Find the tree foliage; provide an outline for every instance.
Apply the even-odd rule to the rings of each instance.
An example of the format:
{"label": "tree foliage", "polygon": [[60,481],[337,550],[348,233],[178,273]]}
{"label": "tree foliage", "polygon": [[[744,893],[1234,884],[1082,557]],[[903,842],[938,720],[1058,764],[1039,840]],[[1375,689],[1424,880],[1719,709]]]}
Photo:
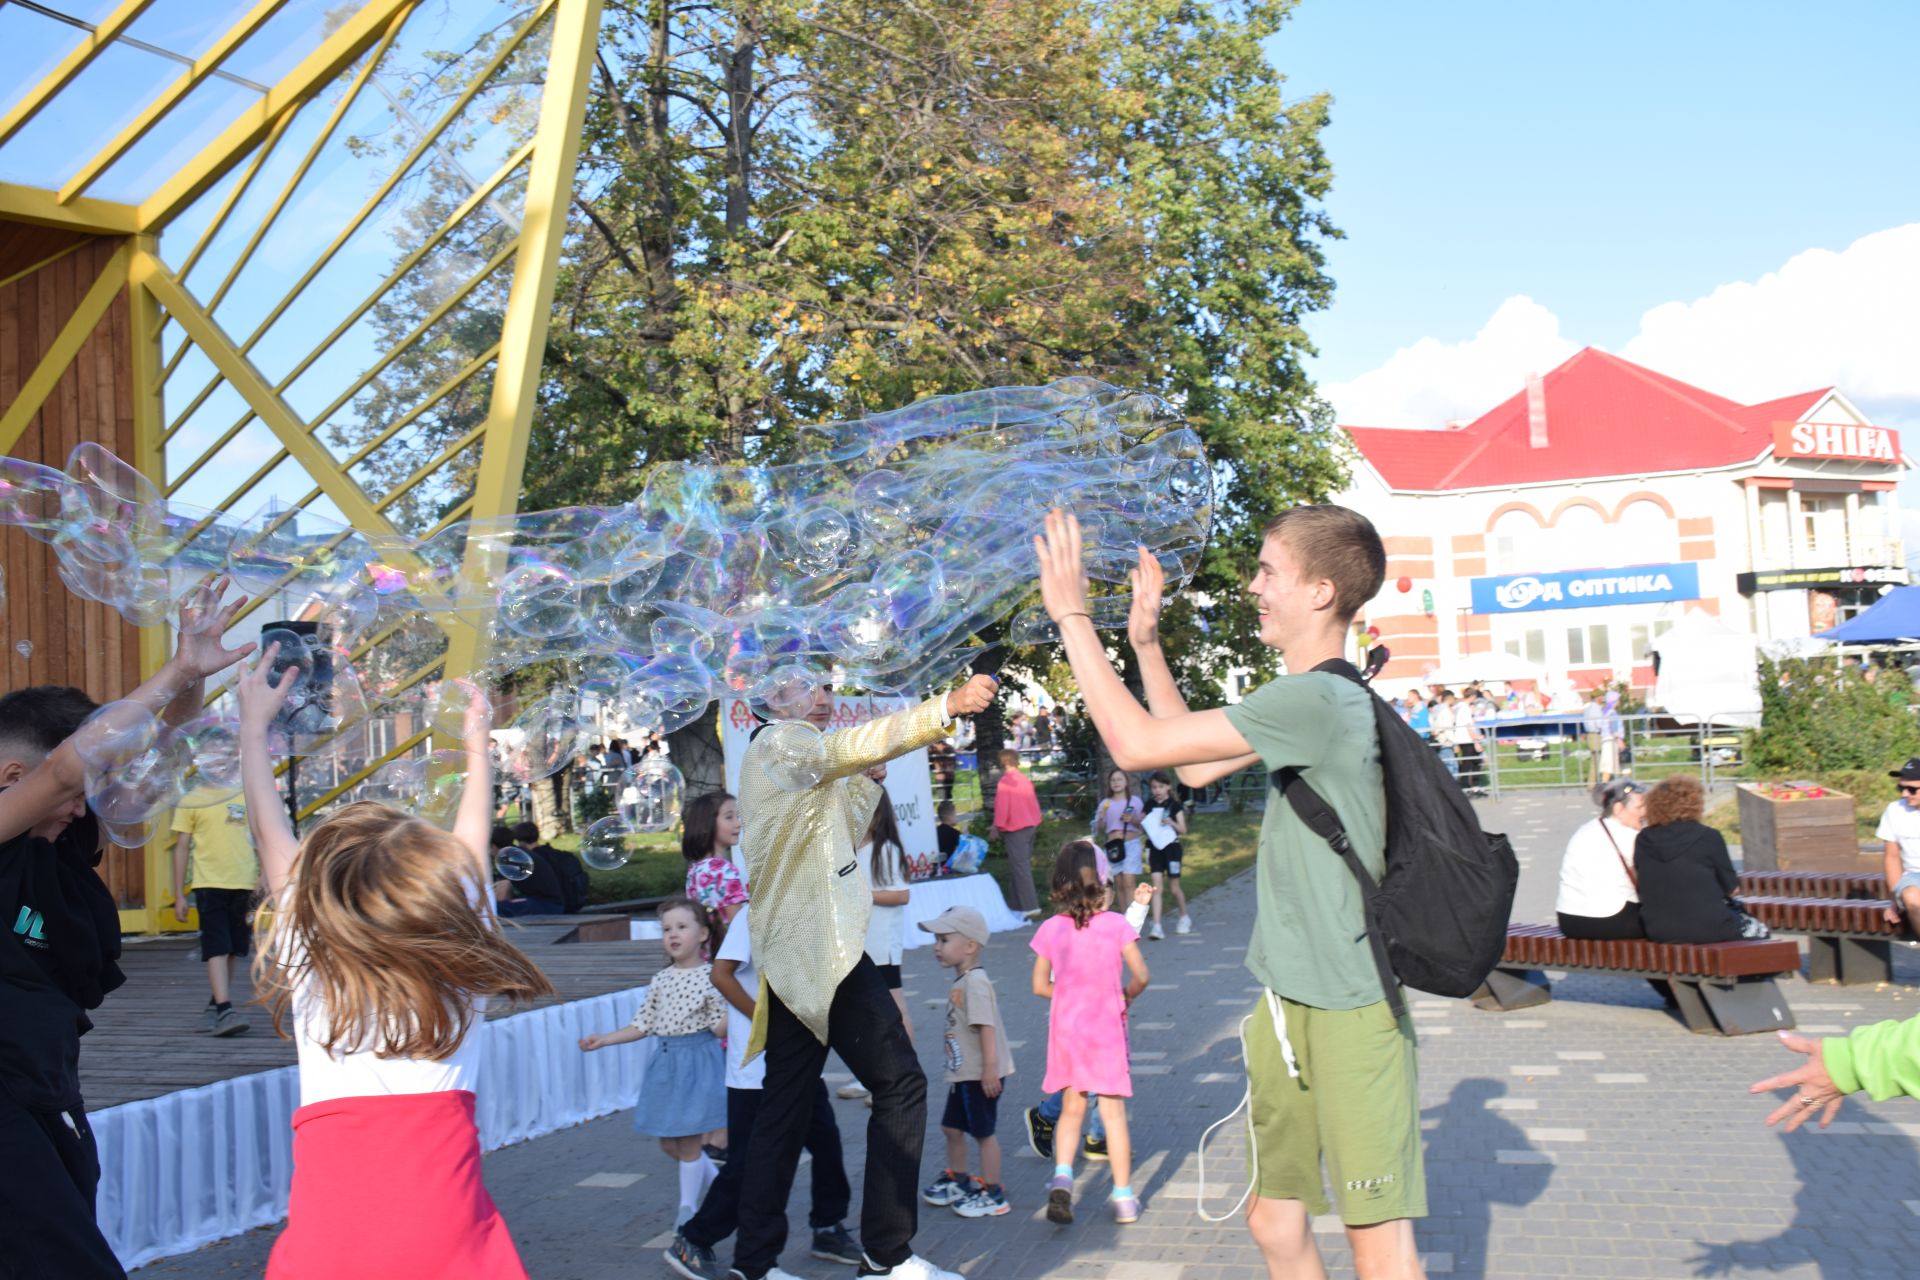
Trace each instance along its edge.
{"label": "tree foliage", "polygon": [[1794,659],[1776,661],[1762,657],[1759,673],[1763,726],[1752,735],[1748,750],[1749,765],[1763,775],[1783,778],[1861,770],[1882,772],[1920,753],[1920,723],[1907,708],[1905,681],[1896,671],[1899,686],[1864,680],[1858,670],[1837,669],[1820,660]]}

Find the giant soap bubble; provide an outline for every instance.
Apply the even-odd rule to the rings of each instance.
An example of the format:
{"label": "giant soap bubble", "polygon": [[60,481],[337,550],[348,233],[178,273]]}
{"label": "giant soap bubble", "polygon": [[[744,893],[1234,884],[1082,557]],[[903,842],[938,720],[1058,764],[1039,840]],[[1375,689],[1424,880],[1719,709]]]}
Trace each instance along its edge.
{"label": "giant soap bubble", "polygon": [[[770,719],[797,719],[829,680],[881,693],[925,693],[958,676],[984,651],[981,633],[1003,626],[1007,643],[1039,643],[1056,635],[1033,601],[1033,537],[1049,507],[1072,509],[1083,530],[1096,626],[1125,626],[1127,574],[1142,544],[1161,560],[1174,591],[1196,570],[1212,524],[1214,476],[1199,440],[1167,402],[1087,378],[939,397],[866,418],[802,428],[790,458],[776,465],[659,464],[633,502],[449,522],[420,537],[355,529],[278,504],[243,514],[172,505],[136,470],[94,443],[76,448],[64,470],[0,458],[0,521],[50,545],[66,586],[144,626],[164,620],[184,593],[223,572],[298,625],[271,636],[299,684],[276,747],[302,759],[303,774],[363,779],[353,791],[450,817],[463,759],[420,759],[424,728],[457,733],[459,714],[431,680],[432,668],[368,657],[383,642],[409,654],[434,652],[441,633],[478,635],[482,679],[520,686],[520,710],[501,736],[503,773],[528,784],[561,770],[600,728],[634,737],[692,724],[719,695],[737,694]],[[164,737],[148,714],[114,703],[85,732],[90,789],[130,838],[179,792],[232,785],[237,764],[230,722],[220,716]],[[633,777],[641,810],[588,842],[596,865],[619,865],[638,835],[677,823],[681,780],[666,764]],[[412,760],[375,769],[379,752],[418,742]]]}

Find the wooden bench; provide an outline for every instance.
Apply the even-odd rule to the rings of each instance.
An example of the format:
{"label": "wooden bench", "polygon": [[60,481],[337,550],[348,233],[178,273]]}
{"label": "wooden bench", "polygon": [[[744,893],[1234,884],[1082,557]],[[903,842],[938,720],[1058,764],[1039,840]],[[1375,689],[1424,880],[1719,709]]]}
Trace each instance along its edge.
{"label": "wooden bench", "polygon": [[[1913,942],[1916,936],[1906,922],[1889,923],[1884,914],[1890,903],[1887,899],[1778,896],[1744,896],[1741,900],[1748,912],[1777,932],[1804,934],[1809,938],[1808,980],[1853,985],[1892,982],[1891,943],[1896,940]],[[1885,879],[1875,878],[1883,887]]]}
{"label": "wooden bench", "polygon": [[1799,971],[1798,945],[1785,939],[1697,944],[1668,944],[1641,940],[1597,941],[1566,938],[1555,925],[1510,924],[1503,960],[1471,998],[1479,1009],[1504,1012],[1548,1003],[1552,989],[1542,970],[1551,969],[1660,980],[1669,983],[1683,1020],[1694,1033],[1732,1035],[1791,1028],[1795,1021],[1774,978]]}
{"label": "wooden bench", "polygon": [[1884,876],[1878,873],[1853,872],[1783,871],[1754,871],[1741,874],[1737,896],[1785,897],[1811,899],[1865,900],[1887,898],[1888,887]]}

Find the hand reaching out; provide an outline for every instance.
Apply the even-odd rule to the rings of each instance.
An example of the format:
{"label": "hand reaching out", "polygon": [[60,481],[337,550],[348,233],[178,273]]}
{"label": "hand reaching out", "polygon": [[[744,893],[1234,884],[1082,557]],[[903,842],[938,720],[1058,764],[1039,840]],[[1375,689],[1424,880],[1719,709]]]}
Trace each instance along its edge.
{"label": "hand reaching out", "polygon": [[1826,1128],[1836,1115],[1844,1098],[1825,1068],[1820,1041],[1782,1031],[1778,1033],[1781,1043],[1788,1049],[1808,1056],[1809,1061],[1797,1069],[1750,1085],[1750,1092],[1756,1094],[1784,1088],[1794,1088],[1794,1095],[1765,1118],[1769,1127],[1785,1119],[1784,1132],[1792,1132],[1817,1113],[1819,1117],[1819,1127]]}
{"label": "hand reaching out", "polygon": [[457,679],[452,683],[465,694],[467,699],[462,722],[463,745],[469,754],[476,752],[485,753],[490,750],[491,741],[490,734],[493,724],[493,710],[490,700],[477,684],[465,679]]}
{"label": "hand reaching out", "polygon": [[1034,538],[1043,604],[1049,616],[1057,623],[1070,614],[1087,612],[1087,589],[1082,557],[1082,537],[1076,516],[1056,508],[1046,516],[1044,534]]}
{"label": "hand reaching out", "polygon": [[239,703],[239,721],[243,733],[256,732],[263,735],[285,704],[300,674],[298,667],[290,666],[283,669],[278,684],[273,683],[270,678],[280,646],[276,643],[270,645],[259,661],[242,673],[236,685],[236,693]]}
{"label": "hand reaching out", "polygon": [[591,1052],[606,1046],[609,1042],[609,1036],[602,1034],[594,1033],[581,1038],[578,1042],[579,1048],[584,1052]]}
{"label": "hand reaching out", "polygon": [[1159,644],[1158,621],[1163,600],[1164,572],[1157,558],[1143,545],[1138,549],[1139,563],[1130,573],[1132,599],[1128,621],[1128,636],[1130,644],[1137,648]]}
{"label": "hand reaching out", "polygon": [[258,646],[250,641],[232,649],[225,648],[223,637],[249,598],[243,595],[222,606],[221,599],[231,580],[224,575],[201,583],[181,597],[178,608],[179,632],[174,661],[193,679],[202,679],[221,671],[249,655]]}
{"label": "hand reaching out", "polygon": [[1155,891],[1151,883],[1144,881],[1137,885],[1133,895],[1134,905],[1150,907]]}
{"label": "hand reaching out", "polygon": [[974,674],[964,685],[948,694],[946,700],[946,710],[949,717],[954,717],[977,714],[986,710],[991,704],[999,689],[999,682],[992,676],[984,674]]}

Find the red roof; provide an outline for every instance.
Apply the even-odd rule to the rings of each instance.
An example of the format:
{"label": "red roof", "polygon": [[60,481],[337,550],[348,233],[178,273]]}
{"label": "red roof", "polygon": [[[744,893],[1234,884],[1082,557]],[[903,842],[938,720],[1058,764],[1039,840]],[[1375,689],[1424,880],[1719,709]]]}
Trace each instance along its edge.
{"label": "red roof", "polygon": [[1435,491],[1538,483],[1642,473],[1714,468],[1751,461],[1770,448],[1774,423],[1798,420],[1831,390],[1825,387],[1749,407],[1589,347],[1581,350],[1544,376],[1548,445],[1531,448],[1527,394],[1524,388],[1465,427],[1445,431],[1346,427],[1367,460],[1395,490]]}

